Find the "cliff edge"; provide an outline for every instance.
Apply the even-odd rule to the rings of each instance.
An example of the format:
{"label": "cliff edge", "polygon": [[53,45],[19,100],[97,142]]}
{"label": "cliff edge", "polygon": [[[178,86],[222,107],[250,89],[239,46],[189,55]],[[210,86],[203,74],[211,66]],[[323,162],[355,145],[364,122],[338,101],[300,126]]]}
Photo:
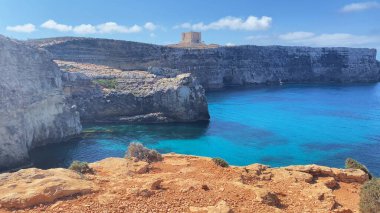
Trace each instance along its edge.
{"label": "cliff edge", "polygon": [[168,74],[163,70],[159,68],[151,68],[155,71],[155,75],[149,72],[136,70],[127,72],[122,70],[102,65],[90,64],[62,61],[55,61],[64,72],[63,78],[65,94],[77,108],[80,113],[81,120],[84,122],[111,122],[134,123],[150,123],[183,122],[208,121],[210,117],[204,89],[194,77],[189,73],[180,73],[180,72]]}
{"label": "cliff edge", "polygon": [[88,165],[93,169],[93,174],[86,174],[81,176],[70,170],[62,169],[52,169],[48,170],[30,169],[21,170],[15,173],[0,174],[0,210],[6,212],[19,209],[23,212],[216,212],[220,213],[237,212],[326,212],[358,212],[360,187],[368,179],[368,175],[361,170],[339,169],[314,165],[273,168],[258,164],[241,167],[232,166],[225,168],[218,166],[209,158],[172,154],[163,155],[163,161],[149,164],[145,162],[132,159],[116,158],[109,158]]}
{"label": "cliff edge", "polygon": [[27,46],[21,42],[6,38],[0,35],[0,145],[0,170],[10,168],[21,165],[27,161],[29,156],[28,152],[31,148],[49,143],[58,142],[69,136],[77,134],[81,131],[81,126],[78,113],[65,103],[61,78],[61,73],[58,67],[51,59],[51,55],[45,50],[41,50]]}
{"label": "cliff edge", "polygon": [[32,45],[45,48],[52,53],[55,59],[60,60],[102,65],[124,70],[147,70],[151,67],[159,67],[179,70],[185,73],[192,73],[200,82],[205,89],[220,88],[231,85],[267,84],[292,83],[342,83],[365,82],[378,82],[380,78],[380,67],[376,57],[376,49],[335,47],[329,48],[296,47],[278,46],[257,46],[249,45],[229,47],[222,47],[203,49],[178,48],[126,41],[90,38],[51,38],[27,41]]}

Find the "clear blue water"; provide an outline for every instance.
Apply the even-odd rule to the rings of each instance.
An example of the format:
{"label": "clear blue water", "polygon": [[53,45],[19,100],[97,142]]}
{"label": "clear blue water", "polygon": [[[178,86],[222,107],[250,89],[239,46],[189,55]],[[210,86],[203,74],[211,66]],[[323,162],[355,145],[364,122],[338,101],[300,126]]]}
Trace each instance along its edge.
{"label": "clear blue water", "polygon": [[37,167],[45,168],[61,166],[68,166],[72,160],[78,160],[91,162],[112,156],[123,157],[130,141],[138,141],[163,153],[173,152],[187,154],[223,158],[233,165],[245,165],[255,163],[260,163],[275,166],[284,166],[294,164],[309,164],[313,163],[330,166],[339,167],[344,167],[344,160],[348,157],[354,158],[365,164],[374,173],[380,176],[380,84],[362,84],[360,85],[292,85],[245,89],[232,89],[223,91],[211,92],[207,94],[211,119],[210,123],[137,125],[89,125],[84,128],[83,138],[73,140],[67,143],[50,145],[36,149],[31,152],[32,158]]}

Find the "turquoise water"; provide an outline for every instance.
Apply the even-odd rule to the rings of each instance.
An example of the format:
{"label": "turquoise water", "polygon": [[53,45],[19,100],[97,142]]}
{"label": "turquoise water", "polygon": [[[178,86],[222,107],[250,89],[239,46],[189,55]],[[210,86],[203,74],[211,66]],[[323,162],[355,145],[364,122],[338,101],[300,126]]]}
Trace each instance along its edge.
{"label": "turquoise water", "polygon": [[132,141],[139,141],[147,146],[158,150],[163,153],[174,152],[179,153],[223,158],[233,165],[245,165],[255,163],[260,163],[275,166],[284,166],[292,164],[309,164],[313,163],[337,167],[343,167],[345,158],[352,157],[367,165],[375,174],[380,175],[380,84],[366,84],[345,86],[337,85],[292,85],[245,89],[232,89],[223,91],[211,92],[207,94],[211,119],[210,123],[181,124],[129,125],[93,125],[85,126],[83,138],[73,140],[68,143],[51,145],[34,150],[31,154],[36,166],[43,168],[69,165],[73,159],[91,162],[112,156],[123,156],[128,145]]}

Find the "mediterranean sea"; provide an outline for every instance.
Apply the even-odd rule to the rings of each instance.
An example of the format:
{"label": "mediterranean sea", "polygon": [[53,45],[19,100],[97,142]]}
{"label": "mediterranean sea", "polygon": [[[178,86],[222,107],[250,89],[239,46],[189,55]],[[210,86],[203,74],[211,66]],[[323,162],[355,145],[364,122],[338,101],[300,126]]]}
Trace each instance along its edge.
{"label": "mediterranean sea", "polygon": [[211,119],[209,123],[195,123],[151,124],[143,125],[129,124],[85,125],[81,139],[74,139],[66,143],[54,144],[34,149],[30,153],[34,166],[42,168],[61,167],[67,167],[74,160],[93,162],[109,157],[123,157],[130,142],[137,141],[162,153],[174,152],[184,154],[224,158],[230,165],[246,165],[254,163],[266,164],[274,167],[301,164],[317,164],[335,167],[344,167],[344,160],[348,157],[353,158],[364,164],[376,175],[380,176],[380,84],[327,85],[323,84],[297,84],[291,85],[274,86],[238,89],[232,88],[207,93]]}

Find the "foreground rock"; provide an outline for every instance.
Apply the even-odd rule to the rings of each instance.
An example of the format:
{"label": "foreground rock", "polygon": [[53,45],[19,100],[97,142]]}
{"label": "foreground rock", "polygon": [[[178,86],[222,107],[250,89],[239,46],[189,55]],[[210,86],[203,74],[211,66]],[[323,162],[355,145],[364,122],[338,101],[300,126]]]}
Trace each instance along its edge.
{"label": "foreground rock", "polygon": [[[0,202],[5,212],[10,210],[4,207],[10,206],[21,208],[28,206],[20,202],[5,205],[4,198],[11,200],[22,200],[32,192],[41,192],[44,187],[52,185],[61,187],[53,187],[55,194],[62,195],[65,190],[66,176],[70,176],[70,186],[75,187],[70,191],[75,192],[78,186],[85,187],[84,192],[88,191],[86,187],[92,184],[91,188],[96,190],[92,193],[57,201],[51,198],[37,199],[34,204],[45,203],[36,207],[23,209],[28,212],[162,212],[276,212],[358,212],[359,195],[362,179],[365,174],[360,170],[340,170],[340,174],[351,177],[348,181],[335,175],[329,176],[330,173],[315,173],[314,170],[325,170],[326,167],[313,166],[313,170],[306,169],[272,168],[258,164],[242,167],[233,167],[223,168],[216,165],[208,158],[172,154],[164,155],[164,161],[150,164],[143,162],[136,162],[132,159],[110,158],[90,164],[96,173],[83,175],[83,179],[71,178],[74,173],[61,169],[43,171],[34,169],[22,170],[7,178],[2,178],[0,184],[1,195]],[[335,185],[331,188],[331,178],[335,180]],[[50,187],[47,193],[52,191]],[[23,191],[28,193],[17,193]]]}
{"label": "foreground rock", "polygon": [[85,194],[95,190],[97,188],[90,182],[82,179],[80,175],[70,170],[62,169],[52,169],[48,170],[32,169],[24,169],[26,170],[21,170],[15,173],[5,173],[0,175],[0,206],[6,208],[24,208],[29,207],[43,203],[50,203],[58,199],[73,195]]}
{"label": "foreground rock", "polygon": [[249,45],[200,49],[176,48],[135,42],[89,38],[53,38],[28,41],[34,45],[45,48],[51,52],[56,60],[61,60],[103,65],[124,70],[147,70],[151,67],[157,67],[177,69],[183,72],[189,72],[198,78],[204,88],[219,88],[229,85],[268,84],[277,84],[281,82],[304,83],[316,82],[321,83],[376,82],[380,80],[380,64],[376,59],[376,49],[358,48],[321,48],[274,46],[257,46]]}
{"label": "foreground rock", "polygon": [[17,41],[0,36],[0,142],[0,170],[15,167],[27,162],[29,157],[28,152],[31,148],[49,143],[59,142],[66,137],[79,133],[81,129],[78,112],[72,109],[65,102],[60,71],[56,64],[51,60],[51,56],[47,51],[35,49]]}
{"label": "foreground rock", "polygon": [[126,72],[121,70],[105,66],[62,61],[56,61],[62,70],[67,71],[63,75],[66,95],[79,110],[82,121],[91,122],[155,123],[168,122],[187,122],[209,120],[208,108],[204,90],[197,80],[192,77],[189,73],[184,74],[166,75],[163,69],[161,74],[161,69],[156,69],[158,74],[153,74],[143,71],[130,71]]}

